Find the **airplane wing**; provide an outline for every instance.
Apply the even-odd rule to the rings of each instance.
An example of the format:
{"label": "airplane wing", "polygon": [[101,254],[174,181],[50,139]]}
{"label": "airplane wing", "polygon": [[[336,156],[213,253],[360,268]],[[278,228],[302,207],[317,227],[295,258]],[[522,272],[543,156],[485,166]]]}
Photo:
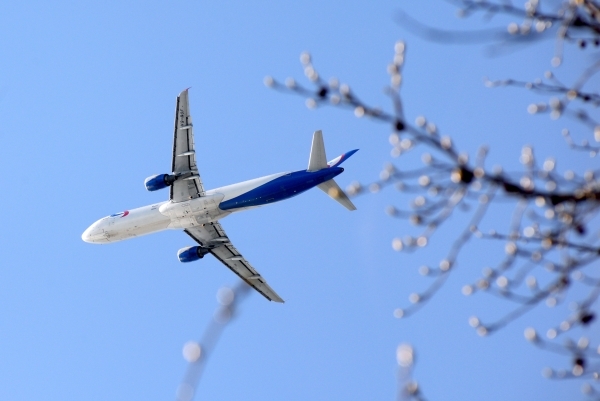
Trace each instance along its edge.
{"label": "airplane wing", "polygon": [[186,89],[180,93],[177,98],[175,118],[174,136],[172,162],[172,172],[179,178],[170,186],[170,198],[174,203],[196,198],[205,194],[204,188],[199,173],[196,162],[194,143],[192,119],[189,110],[188,90]]}
{"label": "airplane wing", "polygon": [[268,285],[266,281],[250,264],[238,251],[230,242],[220,223],[214,222],[184,230],[186,233],[202,246],[211,248],[210,253],[229,268],[243,280],[266,298],[271,301],[282,303],[284,302],[274,290]]}

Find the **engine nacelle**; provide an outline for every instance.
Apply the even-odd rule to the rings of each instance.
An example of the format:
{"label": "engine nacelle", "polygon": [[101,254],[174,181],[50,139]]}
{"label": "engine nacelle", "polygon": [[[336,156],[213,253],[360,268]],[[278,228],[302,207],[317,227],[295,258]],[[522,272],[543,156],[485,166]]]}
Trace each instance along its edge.
{"label": "engine nacelle", "polygon": [[185,263],[195,261],[200,259],[209,252],[209,249],[199,246],[193,246],[180,249],[177,254],[179,261]]}
{"label": "engine nacelle", "polygon": [[175,180],[175,176],[167,174],[159,174],[146,178],[144,185],[148,191],[154,191],[162,189],[172,185]]}

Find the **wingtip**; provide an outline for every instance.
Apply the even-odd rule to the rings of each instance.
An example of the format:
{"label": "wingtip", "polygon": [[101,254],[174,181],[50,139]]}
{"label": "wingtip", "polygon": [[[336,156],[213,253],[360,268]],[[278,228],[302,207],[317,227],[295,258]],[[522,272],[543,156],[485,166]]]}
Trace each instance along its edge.
{"label": "wingtip", "polygon": [[183,94],[188,92],[191,87],[189,87],[185,89],[180,92],[179,96],[181,96]]}
{"label": "wingtip", "polygon": [[272,294],[275,295],[271,298],[266,297],[269,301],[279,303],[285,303],[285,301],[276,294]]}

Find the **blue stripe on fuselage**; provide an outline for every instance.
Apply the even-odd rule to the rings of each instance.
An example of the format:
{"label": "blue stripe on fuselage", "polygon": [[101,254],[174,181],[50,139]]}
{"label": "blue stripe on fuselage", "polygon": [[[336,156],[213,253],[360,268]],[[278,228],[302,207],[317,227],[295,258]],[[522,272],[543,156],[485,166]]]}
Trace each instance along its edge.
{"label": "blue stripe on fuselage", "polygon": [[279,201],[295,196],[307,190],[333,178],[345,170],[340,167],[332,167],[313,172],[307,172],[306,170],[293,172],[277,178],[243,194],[236,197],[220,203],[219,208],[225,210],[262,205]]}

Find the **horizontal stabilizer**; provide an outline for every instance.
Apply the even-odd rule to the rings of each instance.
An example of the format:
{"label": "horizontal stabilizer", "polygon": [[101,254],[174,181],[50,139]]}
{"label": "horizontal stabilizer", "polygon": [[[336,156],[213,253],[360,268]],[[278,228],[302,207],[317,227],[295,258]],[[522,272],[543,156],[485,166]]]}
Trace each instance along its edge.
{"label": "horizontal stabilizer", "polygon": [[307,171],[310,172],[318,171],[324,168],[327,168],[328,166],[326,158],[324,143],[321,129],[314,132],[313,137],[311,151]]}
{"label": "horizontal stabilizer", "polygon": [[331,179],[318,185],[318,188],[322,190],[335,200],[351,211],[356,210],[355,206],[348,197],[345,193],[333,179]]}

